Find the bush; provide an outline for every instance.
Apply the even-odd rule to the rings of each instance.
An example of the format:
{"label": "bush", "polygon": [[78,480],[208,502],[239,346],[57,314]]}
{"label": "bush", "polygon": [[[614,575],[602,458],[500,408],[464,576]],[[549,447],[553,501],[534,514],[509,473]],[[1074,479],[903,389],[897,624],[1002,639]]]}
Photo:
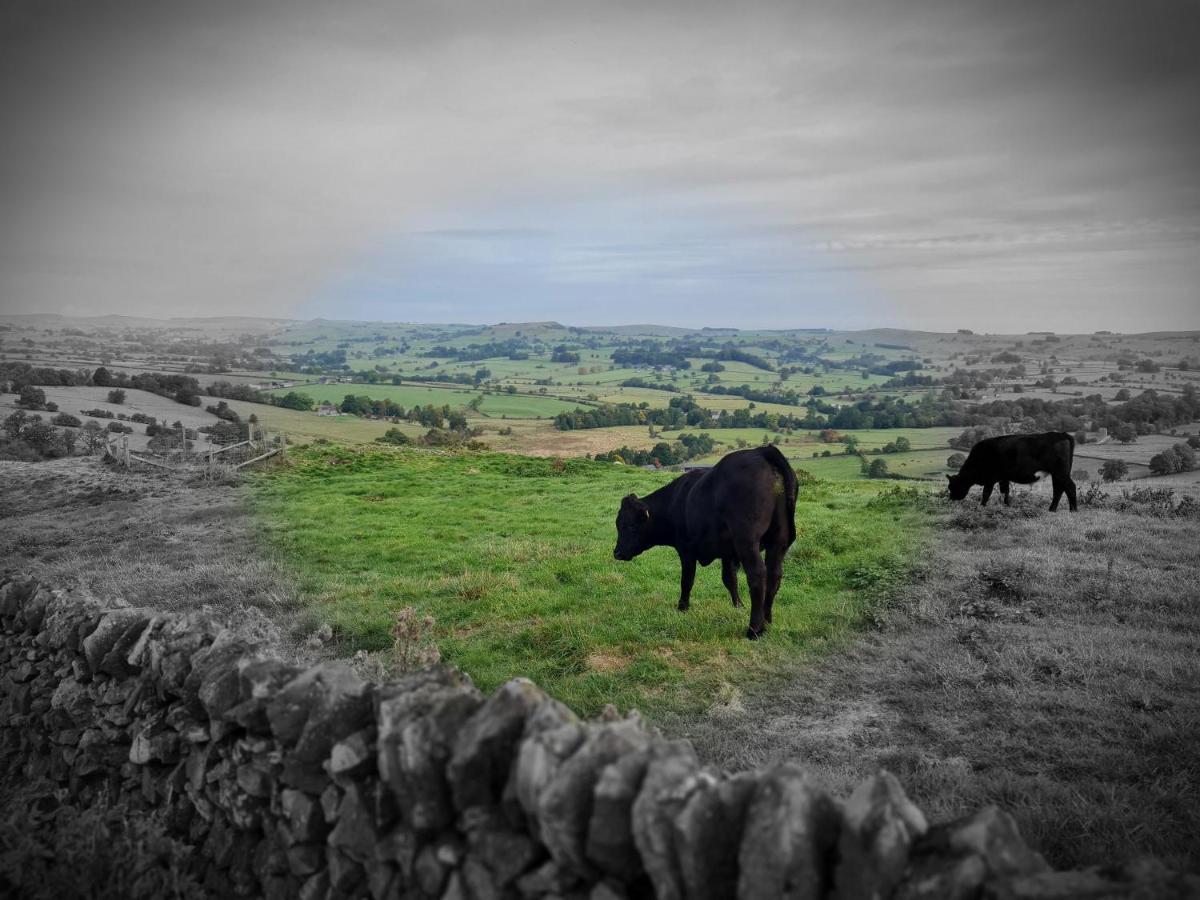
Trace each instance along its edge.
{"label": "bush", "polygon": [[79,427],[83,424],[79,418],[63,412],[54,416],[51,420],[51,424],[59,426],[72,427]]}
{"label": "bush", "polygon": [[407,445],[412,443],[411,439],[397,427],[391,427],[382,436],[375,438],[375,442],[397,445]]}
{"label": "bush", "polygon": [[867,469],[867,476],[870,478],[885,478],[889,477],[888,467],[885,460],[877,458],[871,461]]}
{"label": "bush", "polygon": [[114,414],[110,411],[97,408],[96,409],[86,410],[80,410],[80,414],[95,418],[110,419],[114,419]]}
{"label": "bush", "polygon": [[960,469],[966,460],[966,456],[961,453],[955,453],[948,457],[946,463],[947,468],[954,470]]}
{"label": "bush", "polygon": [[114,404],[123,404],[127,396],[126,391],[119,389],[113,389],[108,392],[107,397],[107,402]]}
{"label": "bush", "polygon": [[44,407],[46,403],[46,399],[45,392],[39,388],[30,385],[26,385],[20,388],[17,405],[29,409],[40,409]]}
{"label": "bush", "polygon": [[1100,469],[1101,478],[1106,482],[1114,482],[1120,480],[1128,474],[1128,466],[1126,462],[1122,460],[1107,460],[1102,465]]}
{"label": "bush", "polygon": [[119,422],[114,421],[108,423],[106,427],[107,431],[114,434],[131,434],[134,430],[132,427]]}

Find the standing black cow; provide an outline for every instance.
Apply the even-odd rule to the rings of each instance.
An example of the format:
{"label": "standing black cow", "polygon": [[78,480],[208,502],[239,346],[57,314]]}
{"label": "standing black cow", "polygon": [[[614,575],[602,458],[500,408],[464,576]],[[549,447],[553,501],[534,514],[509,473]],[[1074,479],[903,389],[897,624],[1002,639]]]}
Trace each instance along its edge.
{"label": "standing black cow", "polygon": [[1032,485],[1043,473],[1052,476],[1053,497],[1049,510],[1055,511],[1065,491],[1071,511],[1077,511],[1076,486],[1070,476],[1073,464],[1074,437],[1066,432],[1049,432],[1037,434],[999,436],[982,440],[973,447],[958,474],[948,475],[950,496],[954,500],[964,499],[973,485],[983,485],[982,504],[987,504],[994,486],[998,482],[1006,505],[1010,505],[1009,482]]}
{"label": "standing black cow", "polygon": [[616,522],[618,535],[614,558],[627,561],[654,546],[671,546],[678,552],[682,569],[679,611],[687,611],[697,563],[706,566],[720,557],[723,581],[735,606],[743,605],[738,594],[737,567],[744,568],[751,596],[751,614],[747,637],[756,640],[771,620],[773,601],[781,583],[784,555],[795,538],[795,507],[798,487],[796,476],[783,454],[774,445],[729,453],[709,470],[689,472],[640,500],[634,493],[623,498]]}

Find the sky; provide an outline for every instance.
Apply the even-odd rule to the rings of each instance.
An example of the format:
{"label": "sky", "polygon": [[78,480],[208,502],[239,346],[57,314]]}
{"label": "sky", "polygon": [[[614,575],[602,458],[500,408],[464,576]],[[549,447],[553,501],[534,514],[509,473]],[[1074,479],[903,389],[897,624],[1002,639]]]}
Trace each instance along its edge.
{"label": "sky", "polygon": [[0,312],[196,316],[239,315],[425,322],[559,321],[575,325],[650,323],[687,326],[972,329],[991,332],[1198,329],[1200,316],[1200,3],[1162,0],[706,3],[420,0],[401,2],[9,0],[0,7]]}

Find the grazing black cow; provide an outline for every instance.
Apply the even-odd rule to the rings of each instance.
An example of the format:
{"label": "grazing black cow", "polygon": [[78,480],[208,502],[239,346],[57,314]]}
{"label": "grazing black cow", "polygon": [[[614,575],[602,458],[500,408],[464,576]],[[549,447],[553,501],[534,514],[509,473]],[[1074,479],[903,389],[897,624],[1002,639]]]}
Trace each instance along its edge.
{"label": "grazing black cow", "polygon": [[1033,484],[1045,473],[1052,477],[1053,497],[1049,510],[1055,511],[1065,491],[1071,512],[1077,510],[1076,487],[1070,475],[1073,464],[1074,437],[1065,431],[1044,433],[999,436],[982,440],[973,447],[958,474],[948,475],[950,496],[954,500],[964,499],[973,485],[983,485],[982,506],[987,504],[994,486],[998,482],[1006,505],[1010,504],[1009,483]]}
{"label": "grazing black cow", "polygon": [[628,561],[654,546],[671,546],[678,552],[682,567],[679,611],[687,611],[697,563],[706,566],[719,557],[722,564],[722,578],[736,608],[742,605],[738,592],[737,566],[744,568],[751,596],[751,614],[747,637],[756,640],[771,620],[773,601],[781,583],[784,555],[795,538],[795,507],[798,488],[796,476],[783,454],[774,445],[731,452],[710,469],[689,472],[640,500],[634,493],[623,498],[616,522],[618,537],[614,558]]}

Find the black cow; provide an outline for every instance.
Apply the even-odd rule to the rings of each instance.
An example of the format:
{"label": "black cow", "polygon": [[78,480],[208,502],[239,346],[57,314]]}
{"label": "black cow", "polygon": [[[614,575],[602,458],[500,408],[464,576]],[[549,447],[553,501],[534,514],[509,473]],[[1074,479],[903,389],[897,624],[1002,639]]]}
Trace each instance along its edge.
{"label": "black cow", "polygon": [[954,500],[964,499],[973,485],[983,485],[982,504],[987,504],[994,486],[998,482],[1006,505],[1010,504],[1009,483],[1033,484],[1045,473],[1052,477],[1053,497],[1049,510],[1055,511],[1065,491],[1071,511],[1077,511],[1076,486],[1070,476],[1073,464],[1074,437],[1066,432],[1049,432],[1037,434],[1009,435],[984,439],[973,447],[958,474],[948,475],[950,496]]}
{"label": "black cow", "polygon": [[798,486],[796,476],[783,454],[774,445],[731,452],[710,469],[689,472],[640,500],[634,493],[623,498],[616,522],[618,537],[614,558],[628,561],[654,546],[671,546],[678,552],[682,567],[679,611],[687,611],[697,563],[706,566],[719,557],[722,563],[722,578],[736,608],[742,605],[738,592],[737,566],[744,568],[751,596],[751,614],[747,637],[756,640],[771,620],[773,601],[781,583],[784,555],[796,536],[794,517]]}

